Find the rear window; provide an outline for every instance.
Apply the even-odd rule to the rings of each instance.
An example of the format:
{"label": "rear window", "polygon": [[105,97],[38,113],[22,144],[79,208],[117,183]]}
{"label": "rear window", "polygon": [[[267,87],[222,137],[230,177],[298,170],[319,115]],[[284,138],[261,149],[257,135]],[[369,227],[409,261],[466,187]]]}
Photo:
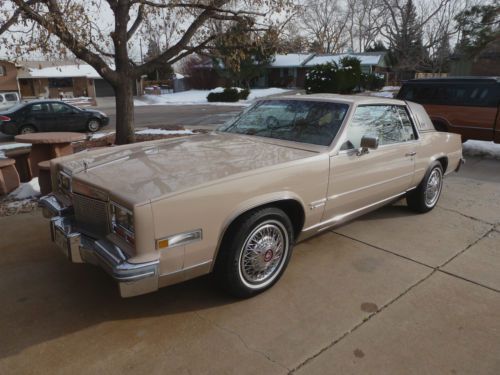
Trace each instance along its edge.
{"label": "rear window", "polygon": [[442,83],[431,83],[427,84],[417,83],[412,83],[404,84],[397,98],[424,104],[433,104],[439,105],[462,106],[491,107],[498,107],[500,100],[500,85],[487,83],[452,83],[448,84]]}

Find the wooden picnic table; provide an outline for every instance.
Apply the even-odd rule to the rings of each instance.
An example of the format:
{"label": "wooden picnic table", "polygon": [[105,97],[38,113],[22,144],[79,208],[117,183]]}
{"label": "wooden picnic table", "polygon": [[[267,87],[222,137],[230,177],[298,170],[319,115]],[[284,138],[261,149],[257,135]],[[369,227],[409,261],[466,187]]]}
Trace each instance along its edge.
{"label": "wooden picnic table", "polygon": [[72,142],[82,141],[86,139],[86,135],[81,133],[69,132],[42,132],[38,133],[33,133],[18,135],[14,137],[17,142],[28,143],[32,144],[31,150],[29,156],[31,171],[33,177],[38,177],[39,173],[39,168],[38,164],[43,161],[49,160],[54,158],[72,154],[73,152]]}

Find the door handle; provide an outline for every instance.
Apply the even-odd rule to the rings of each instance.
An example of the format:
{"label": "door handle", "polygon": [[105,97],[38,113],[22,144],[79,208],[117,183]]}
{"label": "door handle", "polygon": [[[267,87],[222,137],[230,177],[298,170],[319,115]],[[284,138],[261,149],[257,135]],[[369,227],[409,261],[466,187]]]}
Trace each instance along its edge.
{"label": "door handle", "polygon": [[406,153],[405,156],[407,157],[411,157],[416,155],[416,152],[409,152],[411,153]]}

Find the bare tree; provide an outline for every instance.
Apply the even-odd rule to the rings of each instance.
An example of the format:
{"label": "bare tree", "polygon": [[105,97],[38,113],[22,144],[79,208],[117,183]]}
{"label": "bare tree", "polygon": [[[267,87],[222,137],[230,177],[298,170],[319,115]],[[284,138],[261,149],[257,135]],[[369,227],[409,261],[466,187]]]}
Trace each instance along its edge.
{"label": "bare tree", "polygon": [[[99,73],[114,89],[116,97],[117,117],[117,143],[122,144],[134,141],[133,81],[143,75],[166,64],[171,65],[190,54],[210,48],[219,36],[219,31],[225,32],[237,23],[243,25],[249,33],[258,33],[266,30],[277,22],[277,13],[286,9],[290,1],[286,0],[267,1],[261,0],[232,1],[226,0],[61,0],[3,0],[0,9],[10,13],[5,17],[6,21],[0,27],[12,30],[15,23],[22,23],[21,36],[11,43],[15,51],[25,48],[50,52],[65,53],[69,51],[77,57],[94,67]],[[161,52],[154,58],[142,63],[137,56],[137,44],[155,18],[163,21],[156,26],[165,33],[165,39],[160,41]],[[245,46],[244,37],[240,45]],[[214,23],[220,26],[214,28]]]}
{"label": "bare tree", "polygon": [[380,34],[380,26],[378,21],[382,16],[383,4],[378,0],[346,0],[348,11],[347,13],[349,17],[347,27],[349,35],[349,46],[354,51],[363,52],[379,38]]}
{"label": "bare tree", "polygon": [[309,37],[313,39],[311,45],[315,52],[324,53],[333,53],[342,51],[348,43],[348,38],[345,32],[347,24],[349,18],[347,14],[348,10],[343,1],[335,0],[308,0],[304,3],[302,13],[300,19],[304,26],[305,30]]}
{"label": "bare tree", "polygon": [[[429,59],[429,48],[438,44],[448,34],[444,33],[446,19],[444,11],[454,3],[452,0],[429,0],[424,3],[419,3],[419,9],[413,0],[381,0],[383,5],[383,14],[386,14],[388,18],[379,20],[380,31],[381,35],[385,37],[389,44],[397,70],[401,72],[406,71],[412,71],[426,63]],[[440,14],[442,22],[437,22],[436,35],[428,35],[426,39],[425,31]]]}

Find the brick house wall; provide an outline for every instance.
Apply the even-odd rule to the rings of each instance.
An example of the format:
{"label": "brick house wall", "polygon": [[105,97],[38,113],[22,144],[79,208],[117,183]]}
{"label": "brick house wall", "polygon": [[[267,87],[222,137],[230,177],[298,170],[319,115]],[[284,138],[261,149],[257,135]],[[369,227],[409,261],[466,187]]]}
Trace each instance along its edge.
{"label": "brick house wall", "polygon": [[18,92],[18,87],[16,77],[17,79],[17,70],[15,64],[5,61],[0,61],[0,92],[13,91]]}

